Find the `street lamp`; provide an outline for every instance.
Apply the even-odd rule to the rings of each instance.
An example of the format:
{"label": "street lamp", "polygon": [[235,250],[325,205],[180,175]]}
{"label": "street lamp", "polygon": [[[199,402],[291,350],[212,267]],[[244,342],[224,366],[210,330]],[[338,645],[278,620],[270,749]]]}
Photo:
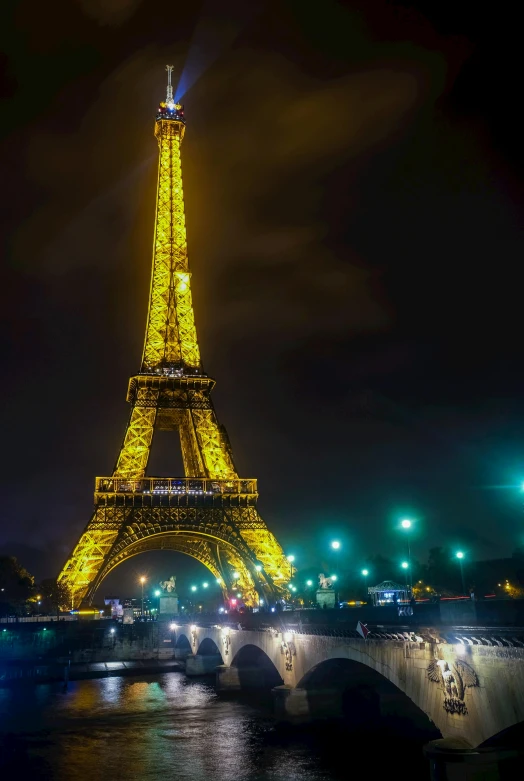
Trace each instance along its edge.
{"label": "street lamp", "polygon": [[141,587],[141,611],[142,617],[144,614],[144,585],[146,581],[146,577],[141,575],[140,579]]}
{"label": "street lamp", "polygon": [[462,586],[464,596],[466,592],[465,585],[464,576],[463,565],[464,553],[461,551],[457,551],[455,555],[458,560],[459,560],[461,576]]}
{"label": "street lamp", "polygon": [[309,579],[309,580],[306,581],[306,585],[309,587],[311,587],[313,585],[313,581]]}
{"label": "street lamp", "polygon": [[406,572],[406,589],[409,589],[409,575],[410,575],[409,571],[410,567],[409,566],[409,562],[405,561],[404,560],[401,564],[402,570],[403,568]]}
{"label": "street lamp", "polygon": [[193,585],[192,587],[191,585],[191,590],[192,592],[196,592],[197,590],[197,586]]}
{"label": "street lamp", "polygon": [[367,599],[368,594],[367,587],[367,577],[369,574],[369,569],[365,568],[361,570],[361,573],[364,579],[365,587],[365,596]]}
{"label": "street lamp", "polygon": [[157,597],[159,597],[161,593],[160,590],[155,590],[154,595]]}
{"label": "street lamp", "polygon": [[202,584],[203,588],[208,588],[208,582],[205,582]]}
{"label": "street lamp", "polygon": [[408,563],[408,567],[405,569],[409,569],[409,585],[412,590],[412,582],[411,563],[410,540],[410,531],[413,524],[411,520],[407,519],[403,519],[401,522],[402,529],[406,531],[407,539]]}
{"label": "street lamp", "polygon": [[341,548],[341,544],[340,541],[336,540],[335,540],[331,542],[331,546],[334,550],[338,550]]}

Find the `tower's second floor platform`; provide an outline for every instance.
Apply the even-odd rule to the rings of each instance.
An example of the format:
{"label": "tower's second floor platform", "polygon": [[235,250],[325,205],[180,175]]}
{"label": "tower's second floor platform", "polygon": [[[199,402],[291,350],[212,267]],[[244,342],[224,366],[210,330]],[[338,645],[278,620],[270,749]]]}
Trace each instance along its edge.
{"label": "tower's second floor platform", "polygon": [[204,478],[146,477],[138,479],[119,477],[96,477],[95,504],[100,505],[162,506],[199,505],[255,505],[258,496],[256,479],[244,479],[222,480]]}

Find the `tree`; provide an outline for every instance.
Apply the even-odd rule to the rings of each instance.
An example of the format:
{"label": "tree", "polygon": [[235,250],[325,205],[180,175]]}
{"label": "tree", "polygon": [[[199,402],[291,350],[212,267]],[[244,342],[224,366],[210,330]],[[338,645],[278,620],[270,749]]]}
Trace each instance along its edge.
{"label": "tree", "polygon": [[394,580],[398,579],[394,576],[396,567],[390,559],[380,555],[378,555],[365,557],[365,567],[369,572],[370,585],[375,585],[386,580]]}
{"label": "tree", "polygon": [[43,611],[49,613],[58,613],[62,610],[69,610],[71,607],[71,593],[69,587],[62,582],[58,582],[54,579],[50,578],[42,581],[38,588],[41,598]]}
{"label": "tree", "polygon": [[458,561],[451,550],[438,546],[430,549],[428,559],[428,563],[421,573],[421,578],[425,581],[430,584],[441,593],[445,593],[450,590],[458,593],[462,593],[460,566]]}
{"label": "tree", "polygon": [[0,556],[0,614],[5,615],[13,613],[19,615],[24,613],[27,601],[31,595],[34,581],[34,578],[19,563],[15,557],[7,556]]}

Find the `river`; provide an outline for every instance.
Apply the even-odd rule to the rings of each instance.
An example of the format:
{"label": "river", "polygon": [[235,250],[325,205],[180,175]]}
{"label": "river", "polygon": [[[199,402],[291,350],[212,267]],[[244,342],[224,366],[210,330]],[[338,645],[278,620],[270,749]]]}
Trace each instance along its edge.
{"label": "river", "polygon": [[426,737],[422,732],[412,732],[410,724],[391,722],[356,733],[355,728],[326,726],[307,730],[284,730],[275,727],[269,703],[259,700],[218,697],[211,683],[188,679],[181,673],[172,673],[136,678],[107,677],[102,679],[71,682],[66,693],[58,683],[0,689],[0,765],[2,778],[60,781],[96,781],[100,779],[206,781],[341,781],[357,774],[377,779],[398,770],[422,781],[430,777],[420,748]]}

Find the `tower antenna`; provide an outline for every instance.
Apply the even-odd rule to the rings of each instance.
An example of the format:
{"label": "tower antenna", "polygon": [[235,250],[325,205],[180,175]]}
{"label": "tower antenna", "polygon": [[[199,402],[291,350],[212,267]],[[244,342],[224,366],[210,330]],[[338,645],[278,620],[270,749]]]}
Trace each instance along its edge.
{"label": "tower antenna", "polygon": [[166,98],[166,103],[173,103],[173,91],[171,77],[174,65],[166,65],[166,70],[168,74],[168,80]]}

